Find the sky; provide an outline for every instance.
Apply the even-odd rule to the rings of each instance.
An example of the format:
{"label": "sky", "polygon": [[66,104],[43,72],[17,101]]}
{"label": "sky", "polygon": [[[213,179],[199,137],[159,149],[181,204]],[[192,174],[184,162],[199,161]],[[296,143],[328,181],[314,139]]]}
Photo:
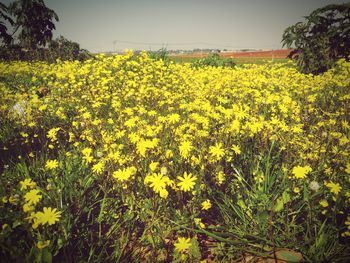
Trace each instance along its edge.
{"label": "sky", "polygon": [[[307,0],[98,0],[44,0],[47,6],[56,12],[60,20],[55,25],[54,38],[61,35],[72,41],[79,43],[81,47],[93,52],[121,51],[127,48],[137,50],[157,50],[164,47],[170,50],[176,49],[211,48],[234,50],[251,48],[252,49],[278,49],[282,47],[281,41],[284,29],[302,20],[315,9],[333,3],[340,4],[347,1]],[[4,0],[5,5],[11,0]]]}

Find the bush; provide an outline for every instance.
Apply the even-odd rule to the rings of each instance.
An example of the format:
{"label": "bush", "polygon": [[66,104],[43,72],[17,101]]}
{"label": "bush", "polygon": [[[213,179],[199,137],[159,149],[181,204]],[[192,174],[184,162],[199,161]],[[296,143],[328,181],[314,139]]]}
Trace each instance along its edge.
{"label": "bush", "polygon": [[78,43],[74,42],[68,40],[62,36],[61,36],[55,40],[51,41],[48,48],[38,48],[31,50],[26,49],[19,45],[12,45],[4,46],[0,48],[0,60],[7,61],[45,61],[51,63],[57,59],[64,60],[77,60],[82,61],[92,57],[88,51],[84,49],[80,49],[80,45]]}
{"label": "bush", "polygon": [[162,48],[157,51],[150,51],[149,54],[151,59],[156,60],[162,60],[168,64],[170,62],[170,58],[169,58],[167,49],[166,48]]}
{"label": "bush", "polygon": [[209,54],[206,58],[195,61],[192,64],[192,66],[197,68],[200,67],[208,66],[217,67],[229,67],[233,68],[236,65],[233,59],[227,58],[221,58],[219,54],[217,53],[209,53]]}
{"label": "bush", "polygon": [[91,57],[91,56],[87,50],[83,49],[81,49],[79,44],[75,42],[68,40],[62,36],[61,36],[55,40],[51,41],[49,51],[50,56],[54,59],[59,58],[62,60],[79,60],[81,61]]}
{"label": "bush", "polygon": [[343,58],[347,60],[350,54],[350,3],[339,5],[332,4],[316,10],[306,17],[306,22],[299,22],[285,30],[283,36],[283,45],[289,48],[294,47],[295,49],[290,53],[289,57],[295,60],[300,70],[305,73],[309,73],[318,74],[326,71],[332,67],[338,59]]}

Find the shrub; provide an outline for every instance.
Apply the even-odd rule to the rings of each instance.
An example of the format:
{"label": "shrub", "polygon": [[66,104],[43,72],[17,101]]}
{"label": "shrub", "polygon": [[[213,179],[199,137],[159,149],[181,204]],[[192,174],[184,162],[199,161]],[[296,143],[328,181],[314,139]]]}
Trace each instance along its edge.
{"label": "shrub", "polygon": [[4,46],[0,48],[0,60],[7,61],[44,61],[52,63],[57,59],[64,60],[77,60],[82,61],[92,57],[92,56],[88,51],[84,49],[80,49],[80,45],[78,43],[68,40],[62,36],[56,39],[51,41],[48,48],[39,47],[35,49],[28,50],[19,45],[12,45]]}
{"label": "shrub", "polygon": [[53,60],[58,58],[62,60],[79,60],[81,61],[91,57],[91,56],[87,50],[83,49],[81,49],[79,44],[75,42],[71,41],[67,39],[62,36],[60,36],[60,37],[50,42],[50,44],[48,52],[50,56]]}
{"label": "shrub", "polygon": [[233,68],[236,65],[233,59],[229,58],[221,58],[219,54],[217,53],[209,53],[207,57],[206,58],[195,61],[192,64],[192,66],[197,68],[200,67],[208,66],[217,67],[229,67]]}
{"label": "shrub", "polygon": [[150,51],[149,54],[151,59],[156,60],[162,60],[168,64],[170,62],[170,58],[169,58],[167,49],[166,48],[162,48],[157,51]]}
{"label": "shrub", "polygon": [[350,54],[350,3],[340,5],[332,4],[315,10],[310,15],[306,17],[306,22],[299,22],[294,25],[287,28],[284,32],[282,41],[284,46],[296,48],[288,55],[295,60],[300,70],[305,73],[309,73],[318,74],[324,72],[332,67],[338,59],[343,58],[347,60]]}

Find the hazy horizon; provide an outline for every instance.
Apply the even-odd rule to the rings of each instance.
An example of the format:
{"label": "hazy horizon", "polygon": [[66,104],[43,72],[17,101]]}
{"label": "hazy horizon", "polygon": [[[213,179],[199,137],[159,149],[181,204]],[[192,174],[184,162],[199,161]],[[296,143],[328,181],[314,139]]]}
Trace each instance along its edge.
{"label": "hazy horizon", "polygon": [[[282,0],[215,0],[179,0],[175,1],[159,0],[138,1],[134,0],[103,0],[99,1],[87,0],[45,0],[46,5],[55,11],[61,20],[55,24],[54,38],[61,35],[68,39],[79,43],[81,47],[93,52],[119,51],[128,48],[135,49],[156,50],[163,47],[170,49],[216,48],[223,49],[278,49],[282,47],[281,41],[283,32],[285,28],[294,24],[299,21],[304,21],[303,17],[310,14],[314,9],[333,3],[341,4],[346,1]],[[5,0],[5,5],[13,1]]]}

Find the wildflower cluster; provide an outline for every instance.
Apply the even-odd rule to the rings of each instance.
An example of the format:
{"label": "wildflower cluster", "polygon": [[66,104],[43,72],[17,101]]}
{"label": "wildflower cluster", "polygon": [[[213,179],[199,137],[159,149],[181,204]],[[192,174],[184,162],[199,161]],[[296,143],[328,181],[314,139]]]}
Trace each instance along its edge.
{"label": "wildflower cluster", "polygon": [[56,209],[52,209],[51,207],[44,207],[42,211],[34,212],[37,205],[40,201],[42,199],[42,195],[39,188],[37,186],[36,182],[32,181],[29,177],[20,182],[20,189],[23,193],[24,202],[23,206],[23,210],[28,216],[26,219],[32,224],[32,228],[35,229],[40,225],[44,225],[46,224],[50,225],[55,224],[55,222],[59,221],[60,216],[61,212]]}
{"label": "wildflower cluster", "polygon": [[[233,214],[224,212],[224,206],[234,199],[235,222],[226,227],[249,221],[262,220],[245,226],[252,233],[261,231],[267,237],[267,211],[274,211],[278,218],[279,229],[296,229],[283,226],[298,219],[290,216],[296,213],[314,215],[308,220],[300,220],[300,225],[312,222],[320,227],[322,218],[327,218],[344,236],[348,236],[350,193],[350,159],[349,154],[350,140],[349,107],[350,63],[341,60],[334,69],[317,76],[306,75],[282,64],[252,65],[236,68],[209,67],[199,68],[153,60],[143,51],[137,56],[128,51],[125,55],[109,56],[100,55],[84,62],[60,62],[49,64],[36,62],[0,63],[0,71],[5,81],[0,82],[3,99],[0,105],[0,116],[9,123],[16,125],[22,144],[30,147],[40,141],[41,149],[31,156],[43,156],[42,171],[55,174],[60,168],[69,171],[85,168],[92,173],[91,179],[75,182],[71,188],[92,187],[100,190],[96,197],[120,199],[129,212],[114,216],[118,218],[126,215],[147,225],[142,236],[153,246],[171,236],[170,229],[165,237],[150,241],[156,228],[148,217],[158,218],[160,228],[169,223],[168,218],[175,217],[184,224],[202,229],[208,224],[218,225]],[[21,182],[24,201],[23,209],[33,229],[60,223],[61,212],[54,208],[45,207],[35,212],[36,206],[43,198],[43,194],[33,181],[26,179]],[[181,254],[187,254],[195,242],[185,237],[195,234],[179,232],[173,248]],[[101,212],[96,218],[101,232],[104,203],[97,200],[92,206],[99,204]],[[47,95],[40,97],[37,92],[44,85],[49,91]],[[12,80],[17,77],[19,88],[13,91]],[[27,80],[32,78],[28,88]],[[337,215],[344,219],[340,222]],[[81,196],[89,192],[89,188]]]}

